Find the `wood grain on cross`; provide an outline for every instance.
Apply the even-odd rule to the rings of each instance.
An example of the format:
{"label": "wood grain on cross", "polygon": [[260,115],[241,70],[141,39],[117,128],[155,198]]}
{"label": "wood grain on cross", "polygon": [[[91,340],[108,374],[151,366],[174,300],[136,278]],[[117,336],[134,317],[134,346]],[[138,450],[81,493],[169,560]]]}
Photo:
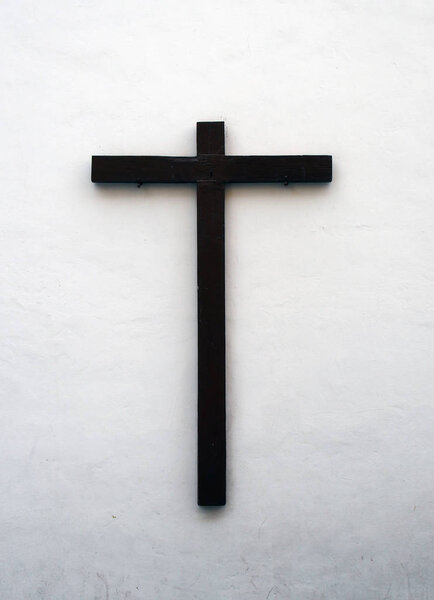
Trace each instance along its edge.
{"label": "wood grain on cross", "polygon": [[225,288],[224,207],[225,183],[303,183],[330,182],[332,178],[332,156],[225,156],[224,122],[198,122],[197,127],[197,157],[139,156],[92,156],[92,181],[98,183],[197,183],[197,254],[198,300],[198,504],[204,506],[217,506],[226,504],[226,435],[225,378]]}

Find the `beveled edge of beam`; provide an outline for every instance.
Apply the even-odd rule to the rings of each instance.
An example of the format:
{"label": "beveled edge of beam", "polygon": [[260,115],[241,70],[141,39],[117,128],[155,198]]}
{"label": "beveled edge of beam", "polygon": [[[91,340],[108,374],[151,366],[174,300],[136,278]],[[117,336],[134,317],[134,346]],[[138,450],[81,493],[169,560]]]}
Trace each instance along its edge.
{"label": "beveled edge of beam", "polygon": [[224,123],[226,122],[217,120],[215,121],[198,121],[196,122],[196,126],[201,126],[216,125],[220,125],[218,126],[224,125]]}

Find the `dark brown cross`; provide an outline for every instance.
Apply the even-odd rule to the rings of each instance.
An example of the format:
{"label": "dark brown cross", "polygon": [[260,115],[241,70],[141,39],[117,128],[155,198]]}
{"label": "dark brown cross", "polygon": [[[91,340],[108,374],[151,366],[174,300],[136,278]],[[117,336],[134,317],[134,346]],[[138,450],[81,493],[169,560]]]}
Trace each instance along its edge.
{"label": "dark brown cross", "polygon": [[332,178],[332,156],[225,156],[224,122],[198,122],[197,127],[197,157],[137,156],[92,156],[92,181],[98,183],[197,183],[197,261],[198,295],[198,504],[204,506],[217,506],[226,504],[225,347],[225,280],[224,211],[225,183],[283,183],[330,182]]}

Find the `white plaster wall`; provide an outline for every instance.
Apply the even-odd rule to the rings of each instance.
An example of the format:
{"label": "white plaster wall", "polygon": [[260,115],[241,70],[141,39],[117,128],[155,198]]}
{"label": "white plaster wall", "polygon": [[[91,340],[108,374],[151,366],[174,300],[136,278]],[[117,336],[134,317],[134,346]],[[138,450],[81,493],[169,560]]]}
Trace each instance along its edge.
{"label": "white plaster wall", "polygon": [[[431,1],[268,0],[56,1],[4,0],[1,4],[1,296],[0,597],[5,600],[280,599],[425,600],[434,598],[433,197],[433,96],[434,6]],[[227,190],[228,475],[228,506],[222,510],[202,510],[195,505],[196,421],[196,305],[195,192],[193,187],[98,187],[90,183],[91,154],[195,154],[195,123],[199,120],[225,120],[228,154],[333,153],[335,181],[329,186],[239,186]]]}

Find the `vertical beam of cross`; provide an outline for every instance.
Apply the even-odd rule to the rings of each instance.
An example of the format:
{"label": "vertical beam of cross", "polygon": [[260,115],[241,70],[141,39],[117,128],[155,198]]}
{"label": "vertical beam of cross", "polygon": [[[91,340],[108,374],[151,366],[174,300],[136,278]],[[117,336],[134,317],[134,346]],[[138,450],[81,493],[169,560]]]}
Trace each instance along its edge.
{"label": "vertical beam of cross", "polygon": [[[197,181],[197,270],[198,292],[198,504],[204,506],[224,505],[226,501],[226,449],[225,410],[225,256],[224,213],[225,193],[224,184],[214,181],[214,173],[210,170],[206,181]],[[219,122],[197,123],[197,152],[199,160],[206,155],[224,155],[224,124]]]}

